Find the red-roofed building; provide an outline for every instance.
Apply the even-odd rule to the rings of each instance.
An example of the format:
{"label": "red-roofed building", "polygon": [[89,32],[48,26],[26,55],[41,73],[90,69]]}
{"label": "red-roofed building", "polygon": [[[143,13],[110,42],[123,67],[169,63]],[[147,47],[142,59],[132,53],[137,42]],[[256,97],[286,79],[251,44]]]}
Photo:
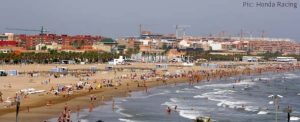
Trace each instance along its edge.
{"label": "red-roofed building", "polygon": [[17,46],[18,42],[17,44],[17,41],[11,40],[7,41],[0,41],[0,47],[7,46]]}

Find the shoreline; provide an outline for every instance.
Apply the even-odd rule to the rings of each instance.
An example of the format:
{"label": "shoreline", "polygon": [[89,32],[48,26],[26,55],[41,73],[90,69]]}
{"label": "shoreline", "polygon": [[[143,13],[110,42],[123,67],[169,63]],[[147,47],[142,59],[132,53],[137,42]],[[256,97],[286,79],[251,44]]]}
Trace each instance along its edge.
{"label": "shoreline", "polygon": [[[89,103],[89,95],[94,94],[97,99],[92,105],[97,106],[103,105],[107,101],[111,101],[115,97],[127,97],[129,92],[142,91],[146,91],[147,88],[151,88],[159,86],[166,85],[163,81],[155,81],[151,80],[146,82],[146,88],[142,86],[138,87],[136,82],[128,81],[129,86],[125,85],[125,83],[120,86],[112,88],[103,88],[89,92],[86,90],[76,93],[69,98],[66,99],[60,96],[51,97],[47,99],[53,100],[53,105],[49,106],[45,106],[46,104],[45,99],[44,102],[38,101],[39,104],[34,104],[37,105],[30,108],[29,112],[27,112],[26,107],[21,105],[21,111],[19,114],[19,119],[25,122],[34,121],[43,121],[48,120],[51,118],[57,118],[63,110],[65,103],[69,103],[68,104],[73,113],[76,109],[77,105],[81,105],[80,108],[89,108],[89,104],[82,104],[85,103]],[[211,71],[212,73],[207,77],[203,76],[199,78],[196,73],[189,77],[171,78],[166,81],[167,85],[181,83],[189,83],[193,86],[193,82],[203,82],[203,80],[207,80],[209,76],[209,79],[214,78],[221,78],[240,75],[243,74],[251,74],[256,73],[273,71],[277,68],[268,68],[264,67],[259,71],[256,69],[250,70],[252,69],[244,69],[239,71],[236,69],[213,69],[216,70],[220,70],[220,72]],[[10,109],[5,109],[8,111],[4,111],[1,108],[0,115],[0,121],[15,121],[15,115],[14,108]],[[103,101],[100,97],[104,96]],[[196,77],[199,80],[195,81]]]}

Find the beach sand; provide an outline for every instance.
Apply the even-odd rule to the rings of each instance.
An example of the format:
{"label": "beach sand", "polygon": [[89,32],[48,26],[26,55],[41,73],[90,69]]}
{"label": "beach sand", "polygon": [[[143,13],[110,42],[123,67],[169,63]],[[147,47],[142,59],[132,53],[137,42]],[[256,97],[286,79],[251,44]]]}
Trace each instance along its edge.
{"label": "beach sand", "polygon": [[[19,114],[19,122],[40,122],[51,118],[58,117],[61,113],[66,103],[74,113],[79,105],[81,109],[89,107],[91,103],[90,100],[90,95],[92,94],[96,96],[97,100],[93,102],[94,106],[98,106],[102,104],[106,101],[110,100],[115,97],[123,97],[127,96],[129,92],[141,90],[145,91],[145,87],[138,87],[136,80],[126,79],[122,79],[122,85],[117,87],[106,87],[90,91],[86,90],[82,90],[76,91],[69,97],[63,97],[63,95],[57,95],[43,93],[39,94],[34,94],[28,95],[28,98],[23,98],[21,104],[21,110]],[[44,90],[48,91],[52,87],[56,87],[57,84],[62,84],[66,85],[71,84],[75,84],[79,79],[73,76],[66,76],[58,78],[50,77],[50,84],[42,84],[41,82],[49,79],[49,75],[41,75],[34,77],[28,75],[23,74],[18,76],[14,76],[0,77],[0,90],[3,94],[3,100],[6,100],[7,97],[13,97],[17,91],[27,88],[33,88],[39,90]],[[98,69],[104,70],[107,65],[105,64],[97,64],[75,65],[45,65],[33,64],[31,65],[2,65],[0,69],[7,70],[17,69],[20,72],[44,71],[48,71],[52,68],[57,67],[66,67],[69,69],[88,69],[94,65]],[[132,74],[131,70],[125,70],[121,71],[99,71],[95,74],[88,77],[90,82],[96,81],[100,81],[102,79],[112,79],[126,75]],[[4,108],[3,103],[0,103],[0,121],[11,122],[15,121],[16,117],[15,106],[11,106],[11,108]],[[210,71],[213,69],[196,66],[190,67],[178,67],[179,64],[172,64],[176,66],[169,66],[167,71],[173,73],[179,70],[183,71],[204,70]],[[155,68],[155,64],[136,63],[131,65],[121,65],[116,67],[125,69],[132,67],[148,69]],[[146,80],[147,88],[163,85],[165,84],[161,81],[157,81],[153,78]],[[185,77],[180,78],[172,78],[167,80],[167,84],[181,83],[189,81],[189,78]],[[138,76],[142,74],[149,73],[149,70],[144,70],[138,69],[134,71]],[[242,69],[237,70],[232,68],[222,69],[227,72],[237,72],[242,73]],[[256,67],[266,67],[270,65],[268,64],[266,65],[256,65]],[[223,68],[215,68],[212,70],[220,70]],[[51,101],[52,105],[46,105]],[[144,83],[141,81],[137,81],[141,84]],[[12,86],[9,89],[9,83]],[[103,102],[101,98],[104,98]],[[214,77],[217,78],[216,74]]]}

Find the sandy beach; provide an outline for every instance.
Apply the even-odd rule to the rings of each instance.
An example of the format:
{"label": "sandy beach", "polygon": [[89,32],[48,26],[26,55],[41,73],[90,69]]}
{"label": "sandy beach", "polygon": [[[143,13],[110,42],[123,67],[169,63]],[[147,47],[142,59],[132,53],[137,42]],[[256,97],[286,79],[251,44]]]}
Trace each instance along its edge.
{"label": "sandy beach", "polygon": [[[127,96],[129,92],[138,91],[143,91],[147,92],[148,88],[157,86],[187,82],[193,85],[193,82],[198,82],[206,80],[231,76],[241,74],[247,74],[274,71],[282,71],[295,69],[296,66],[273,63],[269,62],[263,64],[234,62],[235,66],[227,67],[206,67],[200,66],[184,67],[179,64],[170,64],[166,70],[168,71],[159,70],[154,73],[151,69],[155,69],[156,64],[135,63],[131,65],[121,65],[115,66],[116,70],[105,70],[106,64],[65,65],[43,65],[39,64],[23,65],[1,65],[0,70],[18,70],[21,75],[15,76],[8,76],[0,77],[0,90],[2,93],[3,102],[0,103],[0,121],[12,122],[16,120],[15,105],[8,106],[6,102],[9,96],[13,102],[17,92],[23,89],[27,89],[32,88],[36,90],[45,90],[44,92],[26,95],[22,94],[21,106],[19,116],[19,121],[24,122],[39,122],[47,120],[51,118],[60,116],[66,104],[72,112],[76,112],[76,110],[86,108],[92,108],[104,104],[105,101],[111,100],[115,97],[122,97]],[[48,73],[44,73],[55,67],[66,67],[73,72],[73,75],[68,74],[68,75],[56,78]],[[57,95],[54,94],[53,89],[57,89],[58,86],[69,86],[74,90],[70,91],[62,91]],[[74,88],[79,81],[90,84],[90,87],[85,87],[79,90]],[[91,67],[96,67],[98,71],[95,73],[88,72]],[[222,64],[228,64],[228,62],[210,62],[222,66]],[[31,72],[36,72],[34,76],[27,74]],[[90,100],[91,96],[96,97],[96,100]],[[107,84],[113,85],[106,88]],[[82,71],[88,71],[83,73]]]}

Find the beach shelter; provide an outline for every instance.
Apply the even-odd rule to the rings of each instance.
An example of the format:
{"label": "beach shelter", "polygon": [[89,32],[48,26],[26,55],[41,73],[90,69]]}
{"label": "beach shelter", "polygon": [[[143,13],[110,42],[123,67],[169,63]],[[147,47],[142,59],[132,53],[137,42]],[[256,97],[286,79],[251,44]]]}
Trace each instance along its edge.
{"label": "beach shelter", "polygon": [[16,70],[9,70],[7,73],[8,75],[13,76],[17,76],[18,75],[18,71]]}
{"label": "beach shelter", "polygon": [[96,73],[97,69],[97,67],[96,66],[92,66],[90,69],[91,72]]}
{"label": "beach shelter", "polygon": [[50,68],[50,72],[55,73],[59,72],[59,69],[57,68],[52,68],[51,70]]}
{"label": "beach shelter", "polygon": [[67,75],[68,71],[69,70],[65,67],[61,67],[59,68],[52,68],[50,71],[50,72],[55,73],[60,73],[64,75]]}
{"label": "beach shelter", "polygon": [[156,64],[156,69],[167,69],[168,68],[168,64]]}

